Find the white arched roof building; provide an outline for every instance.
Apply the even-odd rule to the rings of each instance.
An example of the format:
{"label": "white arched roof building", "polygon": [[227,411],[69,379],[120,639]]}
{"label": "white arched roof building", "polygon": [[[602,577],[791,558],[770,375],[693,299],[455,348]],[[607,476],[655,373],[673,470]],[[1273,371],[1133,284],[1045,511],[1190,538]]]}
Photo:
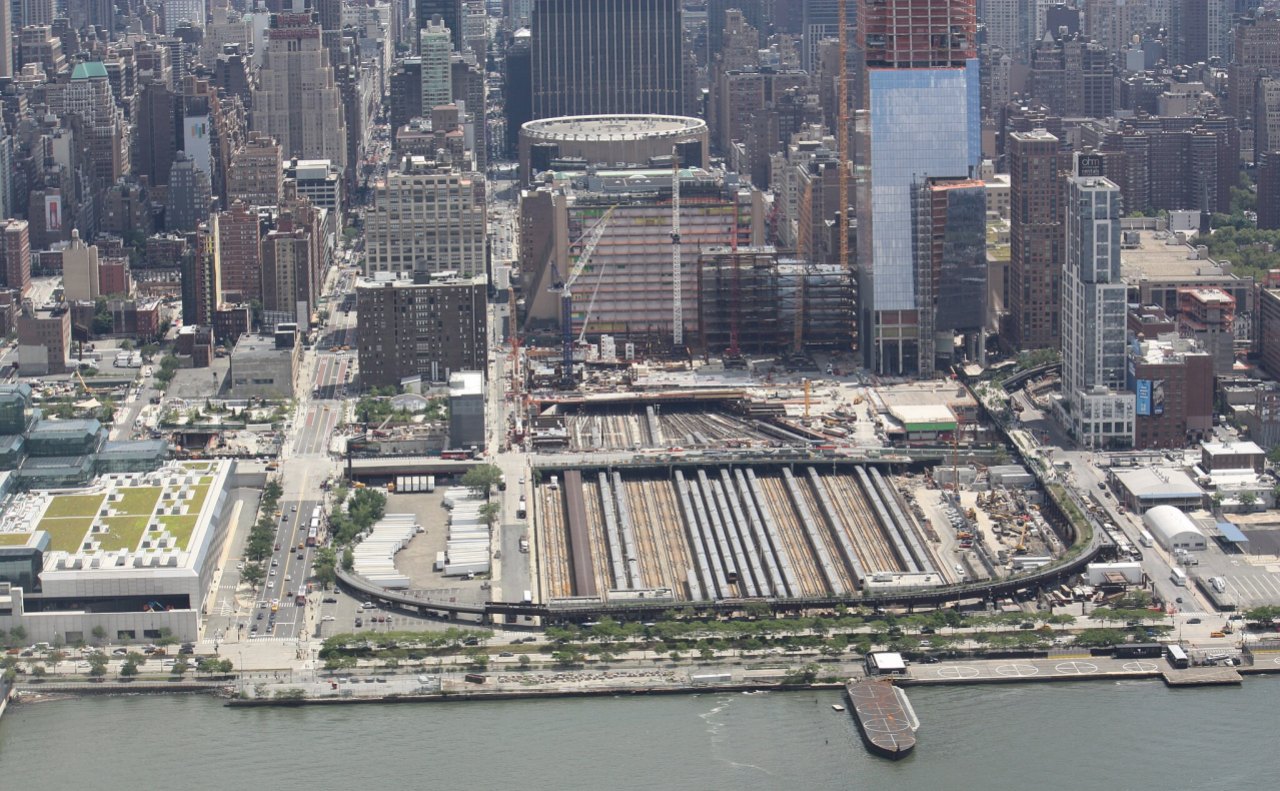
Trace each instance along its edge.
{"label": "white arched roof building", "polygon": [[1202,550],[1206,548],[1206,539],[1204,534],[1196,524],[1182,511],[1172,505],[1160,505],[1147,510],[1143,516],[1144,524],[1157,542],[1169,552],[1178,549],[1195,550]]}

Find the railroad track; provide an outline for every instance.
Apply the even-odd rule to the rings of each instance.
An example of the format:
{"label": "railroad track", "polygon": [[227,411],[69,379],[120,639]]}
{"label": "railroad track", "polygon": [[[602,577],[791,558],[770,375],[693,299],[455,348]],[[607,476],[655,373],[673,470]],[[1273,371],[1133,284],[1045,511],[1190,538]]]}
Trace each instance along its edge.
{"label": "railroad track", "polygon": [[625,587],[625,580],[617,581],[616,585],[610,583],[612,576],[609,563],[603,555],[608,552],[607,538],[605,534],[603,517],[600,510],[600,492],[598,484],[595,480],[588,480],[588,476],[583,476],[583,492],[587,516],[587,533],[589,544],[589,556],[597,592],[602,594],[611,589]]}
{"label": "railroad track", "polygon": [[827,479],[830,486],[834,485],[835,494],[847,507],[841,511],[851,525],[855,548],[859,553],[868,572],[901,570],[900,563],[885,541],[873,511],[854,479],[846,475],[836,475]]}
{"label": "railroad track", "polygon": [[781,479],[776,477],[757,476],[783,542],[804,596],[821,596],[828,592],[826,583],[817,566],[813,550],[809,545]]}
{"label": "railroad track", "polygon": [[543,599],[569,597],[572,593],[572,587],[569,581],[569,569],[565,539],[564,506],[559,490],[546,487],[539,487],[543,505],[540,510],[544,520],[542,534],[544,538],[540,557],[543,568],[542,578],[544,582]]}
{"label": "railroad track", "polygon": [[840,526],[828,524],[818,503],[819,502],[807,475],[796,475],[796,481],[811,515],[817,520],[816,530],[826,547],[828,556],[833,560],[833,570],[844,586],[845,591],[854,591],[858,588],[842,560],[843,554],[831,530]]}
{"label": "railroad track", "polygon": [[660,512],[660,525],[664,527],[665,562],[666,586],[681,593],[680,598],[686,599],[691,598],[687,578],[687,571],[692,565],[692,561],[688,554],[682,516],[674,493],[674,482],[669,479],[663,479],[657,482],[655,503]]}
{"label": "railroad track", "polygon": [[641,573],[643,587],[651,588],[663,586],[662,554],[656,532],[657,526],[662,524],[660,517],[655,514],[652,488],[656,482],[641,481],[639,487],[642,494],[639,498],[631,497],[629,484],[624,482],[624,490],[628,499],[634,524],[639,566]]}

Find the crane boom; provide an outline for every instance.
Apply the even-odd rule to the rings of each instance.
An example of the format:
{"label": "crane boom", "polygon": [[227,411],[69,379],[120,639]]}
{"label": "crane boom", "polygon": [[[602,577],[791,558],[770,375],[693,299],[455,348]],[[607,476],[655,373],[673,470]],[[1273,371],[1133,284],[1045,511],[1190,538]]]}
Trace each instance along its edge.
{"label": "crane boom", "polygon": [[680,173],[678,149],[673,147],[673,159],[672,182],[673,189],[672,210],[672,292],[673,348],[679,350],[683,345],[682,282],[680,211]]}
{"label": "crane boom", "polygon": [[572,361],[573,338],[572,333],[572,286],[585,270],[600,240],[616,205],[607,210],[584,237],[585,243],[583,248],[564,283],[559,286],[561,305],[562,353],[562,383],[568,387],[573,382]]}

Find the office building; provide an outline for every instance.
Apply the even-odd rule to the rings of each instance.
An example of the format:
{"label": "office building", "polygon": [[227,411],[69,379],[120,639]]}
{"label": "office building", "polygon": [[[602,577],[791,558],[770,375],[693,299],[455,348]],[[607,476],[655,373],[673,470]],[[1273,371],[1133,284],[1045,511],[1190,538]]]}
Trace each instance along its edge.
{"label": "office building", "polygon": [[425,29],[436,19],[446,28],[450,31],[450,40],[452,49],[461,52],[464,47],[463,36],[463,0],[415,0],[416,18],[419,29]]}
{"label": "office building", "polygon": [[1255,84],[1255,97],[1253,117],[1254,131],[1254,150],[1255,162],[1263,152],[1280,150],[1280,69],[1275,76],[1260,77]]}
{"label": "office building", "polygon": [[186,24],[199,31],[203,31],[206,25],[206,0],[162,0],[161,9],[164,35],[172,36],[180,25]]}
{"label": "office building", "polygon": [[358,348],[363,384],[367,386],[398,386],[403,379],[419,376],[425,381],[444,382],[452,373],[464,370],[483,370],[487,368],[486,313],[487,285],[485,277],[458,277],[443,275],[417,283],[409,276],[362,280],[357,286]]}
{"label": "office building", "polygon": [[467,277],[485,273],[486,217],[483,179],[477,174],[460,172],[452,166],[415,156],[406,156],[398,169],[388,172],[384,182],[375,187],[372,207],[367,211],[365,221],[366,254],[365,273],[370,275],[380,272],[402,273],[455,272]]}
{"label": "office building", "polygon": [[857,195],[859,276],[859,341],[866,366],[879,373],[912,375],[921,371],[921,311],[934,309],[920,301],[916,282],[911,215],[911,188],[929,179],[971,178],[981,158],[979,65],[975,48],[975,14],[972,0],[890,0],[862,6],[858,27],[857,43],[866,56],[865,91],[868,118],[860,123],[858,160],[862,164]]}
{"label": "office building", "polygon": [[36,376],[67,373],[69,369],[67,362],[70,353],[71,333],[70,311],[65,303],[36,308],[25,304],[17,320],[18,360],[22,374]]}
{"label": "office building", "polygon": [[19,17],[22,27],[37,25],[51,25],[56,15],[56,0],[18,0],[21,12]]}
{"label": "office building", "polygon": [[329,159],[341,169],[346,169],[347,143],[341,92],[334,79],[334,70],[329,60],[329,53],[321,44],[320,28],[312,22],[310,14],[277,14],[272,16],[259,77],[258,88],[253,92],[250,127],[271,136],[278,142],[284,158]]}
{"label": "office building", "polygon": [[484,449],[486,445],[485,400],[484,377],[483,370],[454,372],[449,378],[449,442],[452,447]]}
{"label": "office building", "polygon": [[167,185],[170,171],[176,154],[181,130],[178,124],[179,98],[168,83],[160,80],[146,80],[139,88],[133,139],[132,165],[134,174],[148,179],[151,186]]}
{"label": "office building", "polygon": [[1064,263],[1063,296],[1062,398],[1058,404],[1063,423],[1082,446],[1096,448],[1127,448],[1134,443],[1135,393],[1126,392],[1126,287],[1120,276],[1120,231],[1121,199],[1119,187],[1103,177],[1073,175],[1067,179],[1066,212],[1066,255]]}
{"label": "office building", "polygon": [[912,220],[915,236],[916,293],[920,306],[920,375],[928,376],[939,370],[947,371],[954,362],[958,336],[965,359],[979,359],[983,349],[987,314],[986,189],[983,181],[970,179],[931,179],[912,186]]}
{"label": "office building", "polygon": [[3,288],[17,290],[19,300],[27,293],[31,285],[31,248],[27,221],[18,219],[0,220],[0,275],[3,279]]}
{"label": "office building", "polygon": [[208,220],[212,197],[209,174],[183,151],[178,151],[170,170],[165,216],[165,226],[168,230],[180,232],[193,231]]}
{"label": "office building", "polygon": [[293,160],[284,166],[285,193],[291,192],[299,198],[307,198],[315,208],[327,210],[341,216],[342,202],[341,177],[336,167],[328,160]]}
{"label": "office building", "polygon": [[602,114],[653,114],[682,115],[685,108],[685,81],[681,24],[681,4],[679,0],[535,0],[532,18],[533,118]]}
{"label": "office building", "polygon": [[99,296],[100,288],[98,249],[96,245],[86,246],[80,236],[78,230],[72,229],[70,241],[62,253],[63,279],[64,294],[66,302],[85,301],[93,301]]}
{"label": "office building", "polygon": [[1226,102],[1226,112],[1244,122],[1249,119],[1253,111],[1256,83],[1264,76],[1280,77],[1280,48],[1276,42],[1280,40],[1280,19],[1275,10],[1259,10],[1237,18],[1234,30],[1234,41],[1228,79],[1229,89]]}
{"label": "office building", "polygon": [[453,102],[452,89],[451,58],[452,48],[449,29],[442,24],[430,22],[420,30],[421,96],[422,107],[421,111],[422,117],[429,117],[432,109],[437,106]]}
{"label": "office building", "polygon": [[216,213],[211,220],[211,233],[217,236],[217,251],[220,260],[221,282],[221,301],[233,304],[261,300],[261,230],[262,222],[257,212],[252,210],[242,201],[235,201],[229,210]]}
{"label": "office building", "polygon": [[1272,230],[1280,229],[1280,149],[1274,149],[1269,151],[1259,152],[1258,159],[1257,186],[1257,224],[1259,229]]}
{"label": "office building", "polygon": [[0,78],[13,77],[13,42],[14,28],[12,14],[12,5],[10,0],[0,0]]}
{"label": "office building", "polygon": [[1059,142],[1057,137],[1042,129],[1009,134],[1010,228],[1010,258],[1008,292],[1007,346],[1014,351],[1061,348],[1062,269],[1064,236],[1062,199],[1063,185],[1059,169]]}
{"label": "office building", "polygon": [[230,201],[241,200],[248,206],[275,206],[280,202],[283,179],[282,156],[279,144],[268,135],[251,130],[242,146],[232,155],[228,177],[228,196]]}
{"label": "office building", "polygon": [[286,230],[274,230],[267,233],[262,242],[262,285],[263,323],[266,328],[283,323],[309,324],[312,309],[315,304],[314,263],[316,252],[311,234],[304,227]]}
{"label": "office building", "polygon": [[210,328],[221,297],[221,282],[220,261],[217,248],[218,234],[201,231],[189,235],[188,248],[181,261],[181,293],[183,322],[187,328],[197,327]]}

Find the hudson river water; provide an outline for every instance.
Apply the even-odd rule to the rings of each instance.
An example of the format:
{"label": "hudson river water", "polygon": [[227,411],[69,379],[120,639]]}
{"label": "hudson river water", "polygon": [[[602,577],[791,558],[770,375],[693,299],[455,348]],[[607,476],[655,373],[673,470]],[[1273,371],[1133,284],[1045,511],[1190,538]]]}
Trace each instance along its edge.
{"label": "hudson river water", "polygon": [[289,709],[228,709],[211,697],[162,696],[90,699],[12,707],[0,722],[0,786],[6,789],[216,789],[226,791],[309,789],[509,789],[515,791],[578,789],[749,789],[753,791],[827,789],[981,790],[1160,791],[1276,788],[1280,773],[1280,678],[1254,678],[1242,687],[1170,691],[1158,681],[912,689],[909,694],[923,725],[915,754],[896,764],[867,755],[849,715],[830,708],[843,700],[840,692],[736,694],[443,704],[362,705]]}

